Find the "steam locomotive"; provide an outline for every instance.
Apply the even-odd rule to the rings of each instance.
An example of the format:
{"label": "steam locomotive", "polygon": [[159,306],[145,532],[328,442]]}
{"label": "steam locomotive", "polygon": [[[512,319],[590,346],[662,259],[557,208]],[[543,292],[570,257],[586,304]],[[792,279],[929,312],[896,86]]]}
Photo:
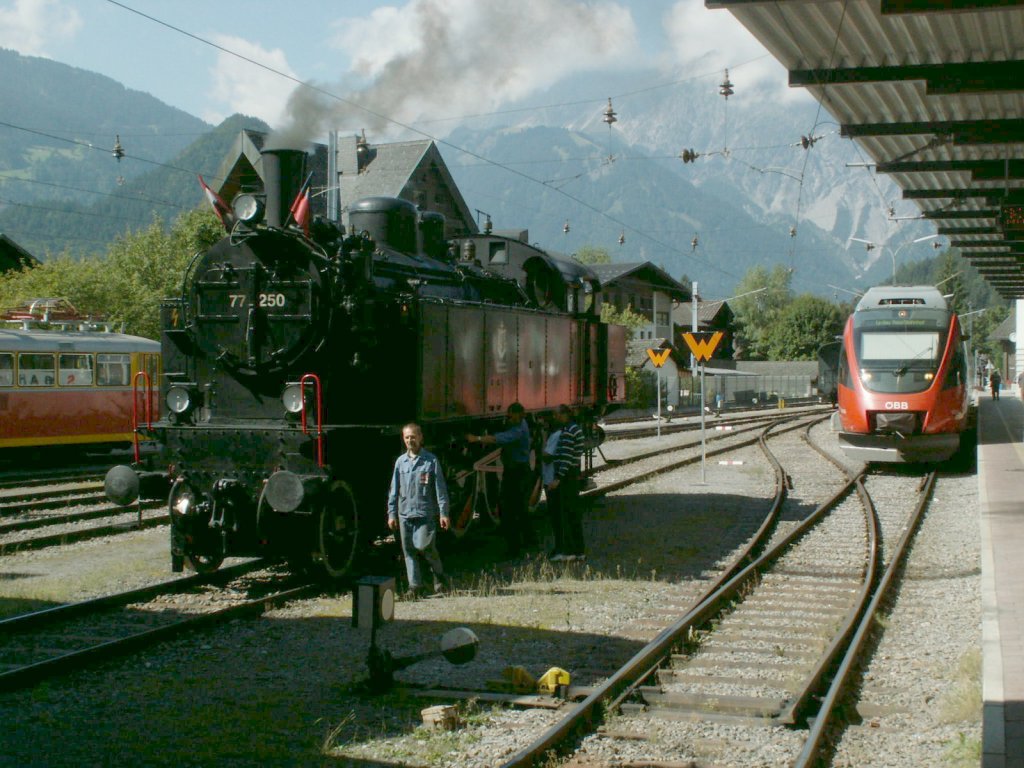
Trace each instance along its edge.
{"label": "steam locomotive", "polygon": [[105,478],[108,498],[123,505],[141,498],[167,498],[171,523],[171,569],[216,570],[227,556],[272,555],[335,579],[349,574],[359,553],[384,526],[386,491],[404,423],[418,421],[447,472],[457,533],[474,517],[483,458],[465,445],[464,434],[495,429],[514,400],[536,417],[564,403],[592,415],[624,398],[625,328],[600,322],[600,286],[590,269],[527,244],[523,238],[486,232],[447,241],[444,217],[397,198],[371,197],[349,205],[349,230],[318,218],[309,225],[301,215],[305,152],[272,149],[262,153],[263,194],[240,193],[222,212],[228,235],[191,262],[180,295],[161,303],[163,372],[158,385],[138,396],[160,402],[159,413],[137,427],[162,445],[161,472],[135,465],[114,467]]}
{"label": "steam locomotive", "polygon": [[838,365],[838,412],[833,416],[841,449],[850,457],[867,462],[940,462],[954,457],[973,424],[967,354],[959,320],[938,289],[930,286],[886,287],[868,289],[846,323]]}

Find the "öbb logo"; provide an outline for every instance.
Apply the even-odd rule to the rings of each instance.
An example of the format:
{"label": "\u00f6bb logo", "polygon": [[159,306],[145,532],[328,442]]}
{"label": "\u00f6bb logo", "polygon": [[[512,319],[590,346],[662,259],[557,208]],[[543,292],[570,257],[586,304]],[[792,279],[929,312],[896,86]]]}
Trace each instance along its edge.
{"label": "\u00f6bb logo", "polygon": [[884,408],[887,410],[909,410],[909,403],[905,401],[888,401],[884,403]]}

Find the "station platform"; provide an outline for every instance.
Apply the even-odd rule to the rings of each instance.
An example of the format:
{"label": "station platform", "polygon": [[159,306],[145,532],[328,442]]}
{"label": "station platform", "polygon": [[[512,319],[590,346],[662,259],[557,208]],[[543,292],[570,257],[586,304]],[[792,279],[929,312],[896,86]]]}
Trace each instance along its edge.
{"label": "station platform", "polygon": [[1024,768],[1024,404],[1014,386],[1003,389],[999,401],[983,395],[978,401],[978,473],[981,525],[983,679],[983,768]]}

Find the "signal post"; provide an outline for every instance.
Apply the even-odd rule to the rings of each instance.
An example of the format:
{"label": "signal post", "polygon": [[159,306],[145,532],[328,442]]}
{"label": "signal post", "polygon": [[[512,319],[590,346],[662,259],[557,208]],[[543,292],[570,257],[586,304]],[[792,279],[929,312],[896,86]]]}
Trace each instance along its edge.
{"label": "signal post", "polygon": [[707,332],[694,331],[683,334],[683,338],[691,352],[695,361],[700,364],[700,406],[701,428],[701,485],[706,482],[706,442],[705,419],[705,393],[704,378],[705,368],[704,363],[711,358],[723,335],[723,331]]}
{"label": "signal post", "polygon": [[648,348],[647,351],[648,356],[656,369],[657,409],[657,436],[661,437],[661,368],[671,352],[671,348],[666,348],[659,350]]}

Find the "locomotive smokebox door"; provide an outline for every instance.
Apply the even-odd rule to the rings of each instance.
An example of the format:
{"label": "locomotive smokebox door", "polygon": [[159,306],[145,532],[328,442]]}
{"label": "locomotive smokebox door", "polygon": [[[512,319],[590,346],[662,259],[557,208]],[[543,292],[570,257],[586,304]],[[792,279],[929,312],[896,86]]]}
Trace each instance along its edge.
{"label": "locomotive smokebox door", "polygon": [[382,623],[393,621],[394,615],[395,581],[394,577],[370,576],[359,578],[353,590],[352,624],[353,628],[375,629]]}

